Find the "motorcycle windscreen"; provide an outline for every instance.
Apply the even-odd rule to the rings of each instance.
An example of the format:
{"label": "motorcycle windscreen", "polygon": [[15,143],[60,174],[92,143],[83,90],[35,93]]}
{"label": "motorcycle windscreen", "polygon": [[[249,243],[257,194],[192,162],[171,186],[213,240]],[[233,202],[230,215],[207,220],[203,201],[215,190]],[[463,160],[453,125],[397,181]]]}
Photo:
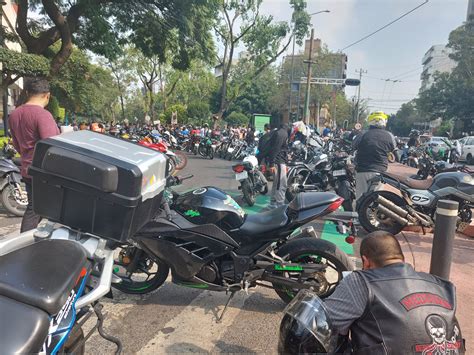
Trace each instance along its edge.
{"label": "motorcycle windscreen", "polygon": [[302,327],[313,335],[315,339],[328,353],[333,353],[338,344],[338,335],[332,328],[332,323],[325,305],[323,301],[313,292],[309,290],[301,290],[293,300],[288,305],[284,310],[284,314],[289,316],[298,322],[298,327]]}

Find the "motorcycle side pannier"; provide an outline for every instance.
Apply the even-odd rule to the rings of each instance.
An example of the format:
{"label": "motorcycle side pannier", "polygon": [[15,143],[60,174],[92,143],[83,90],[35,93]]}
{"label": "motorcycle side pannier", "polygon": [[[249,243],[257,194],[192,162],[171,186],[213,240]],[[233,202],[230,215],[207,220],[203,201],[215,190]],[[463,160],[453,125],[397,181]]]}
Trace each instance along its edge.
{"label": "motorcycle side pannier", "polygon": [[124,242],[152,219],[160,206],[166,182],[167,168],[167,159],[165,155],[142,146],[106,135],[88,131],[79,131],[64,134],[39,141],[36,146],[32,164],[29,169],[33,187],[33,208],[36,214],[48,219],[65,225],[83,232],[94,234],[109,239]]}

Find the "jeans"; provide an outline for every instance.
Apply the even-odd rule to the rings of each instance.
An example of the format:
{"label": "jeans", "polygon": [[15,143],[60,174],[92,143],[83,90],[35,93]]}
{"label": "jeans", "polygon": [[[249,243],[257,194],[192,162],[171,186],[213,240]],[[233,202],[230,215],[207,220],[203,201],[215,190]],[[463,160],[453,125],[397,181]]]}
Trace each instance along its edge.
{"label": "jeans", "polygon": [[[379,174],[375,172],[356,172],[356,200],[358,201],[362,196],[364,194],[369,190],[370,185],[369,180],[373,178]],[[382,187],[380,183],[376,185],[375,184],[374,190],[378,190]]]}
{"label": "jeans", "polygon": [[276,170],[273,178],[273,182],[271,196],[270,207],[277,207],[282,206],[285,202],[285,195],[287,187],[287,183],[286,166],[285,164],[275,164]]}
{"label": "jeans", "polygon": [[28,204],[24,215],[21,223],[21,227],[20,232],[22,233],[36,228],[41,220],[41,217],[35,214],[33,210],[33,203],[32,188],[31,181],[25,180],[25,187],[28,199]]}

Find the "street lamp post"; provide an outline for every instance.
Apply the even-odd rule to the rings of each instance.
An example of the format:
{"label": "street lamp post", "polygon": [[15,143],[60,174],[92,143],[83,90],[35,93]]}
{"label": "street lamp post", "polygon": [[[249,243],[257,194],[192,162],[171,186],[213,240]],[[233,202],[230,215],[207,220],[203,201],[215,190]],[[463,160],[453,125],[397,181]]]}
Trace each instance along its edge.
{"label": "street lamp post", "polygon": [[[290,117],[292,110],[292,88],[294,77],[294,66],[295,46],[295,34],[293,31],[292,55],[291,59],[290,76],[290,81],[289,100],[288,115],[290,121]],[[316,12],[309,14],[310,18],[311,17],[317,14],[324,13],[330,13],[330,10],[324,10]],[[299,105],[297,108],[297,116],[299,112]]]}

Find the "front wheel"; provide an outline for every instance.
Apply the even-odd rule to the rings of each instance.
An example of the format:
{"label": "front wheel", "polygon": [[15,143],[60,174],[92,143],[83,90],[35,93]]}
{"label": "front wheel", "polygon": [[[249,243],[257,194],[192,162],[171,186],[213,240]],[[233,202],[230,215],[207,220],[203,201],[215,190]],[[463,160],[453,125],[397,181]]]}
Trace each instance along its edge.
{"label": "front wheel", "polygon": [[255,203],[256,199],[256,195],[251,185],[248,180],[243,180],[241,183],[241,187],[243,194],[244,199],[249,206],[253,206]]}
{"label": "front wheel", "polygon": [[403,198],[389,191],[375,191],[377,192],[368,193],[362,196],[357,210],[360,224],[368,232],[380,231],[385,231],[395,235],[399,233],[403,230],[404,226],[398,222],[379,211],[377,199],[379,195],[387,199],[394,204],[402,208],[405,208],[406,202]]}
{"label": "front wheel", "polygon": [[208,155],[211,160],[214,158],[214,151],[212,147],[211,147],[209,148],[208,149]]}
{"label": "front wheel", "polygon": [[[160,287],[165,282],[169,272],[169,268],[167,264],[159,260],[150,258],[143,250],[133,247],[128,246],[120,249],[117,256],[114,261],[114,274],[123,280],[119,283],[113,283],[112,286],[121,291],[128,294],[145,294],[153,291]],[[131,267],[132,264],[136,266]]]}
{"label": "front wheel", "polygon": [[175,151],[176,169],[177,170],[181,170],[185,168],[187,164],[187,159],[188,161],[186,154],[181,151]]}
{"label": "front wheel", "polygon": [[[313,283],[312,289],[320,298],[324,298],[332,294],[336,286],[343,279],[342,271],[349,271],[354,269],[352,262],[348,259],[347,255],[343,252],[333,243],[319,239],[314,239],[310,237],[303,237],[303,238],[292,240],[285,244],[278,250],[277,254],[282,257],[288,256],[286,261],[299,264],[303,270],[306,264],[316,264],[325,265],[327,269],[311,274],[302,274],[301,271],[274,271],[280,276],[299,281],[306,284]],[[299,289],[293,289],[273,283],[274,290],[284,302],[289,303],[298,293]]]}
{"label": "front wheel", "polygon": [[1,195],[2,203],[4,207],[9,213],[19,217],[23,216],[26,210],[28,203],[28,199],[25,190],[20,191],[20,189],[11,184],[7,184],[3,190],[2,189]]}

